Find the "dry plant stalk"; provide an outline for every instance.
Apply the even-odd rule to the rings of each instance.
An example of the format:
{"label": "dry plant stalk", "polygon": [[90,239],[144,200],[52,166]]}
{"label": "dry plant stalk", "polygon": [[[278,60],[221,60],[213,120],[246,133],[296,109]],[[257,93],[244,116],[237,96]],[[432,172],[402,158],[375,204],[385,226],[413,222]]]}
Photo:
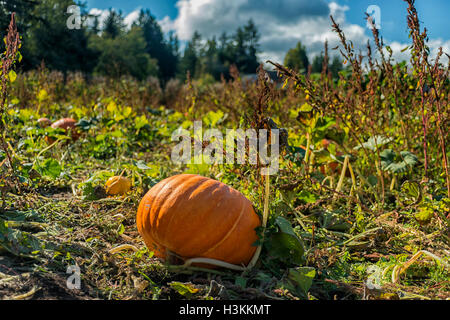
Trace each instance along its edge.
{"label": "dry plant stalk", "polygon": [[[393,51],[389,46],[385,46],[378,30],[372,27],[375,49],[379,57],[379,62],[373,58],[373,51],[368,41],[367,46],[367,69],[364,65],[362,53],[357,54],[352,42],[347,39],[342,29],[336,22],[334,18],[330,16],[332,27],[340,39],[340,46],[335,47],[350,66],[350,75],[340,75],[340,83],[334,84],[325,78],[327,70],[324,63],[321,78],[321,85],[277,63],[269,61],[282,74],[293,81],[296,88],[302,90],[309,97],[308,102],[315,110],[323,115],[333,113],[340,125],[348,129],[349,137],[360,146],[367,159],[376,158],[378,182],[383,204],[385,196],[384,176],[381,167],[380,151],[378,147],[374,150],[367,149],[362,143],[366,138],[369,131],[371,136],[398,136],[407,151],[415,151],[411,141],[420,139],[422,145],[420,149],[423,156],[423,182],[427,181],[431,170],[442,168],[447,187],[447,194],[450,198],[450,178],[447,152],[448,136],[448,122],[446,90],[448,83],[449,67],[442,65],[439,61],[444,54],[441,47],[436,58],[430,63],[429,50],[426,44],[428,40],[426,29],[421,30],[418,15],[414,5],[415,0],[403,0],[408,3],[407,22],[412,42],[410,46],[412,73],[408,72],[406,64],[393,64]],[[386,124],[392,121],[392,114],[396,115],[401,128],[398,133],[392,132]],[[442,166],[432,164],[436,158],[432,153],[437,145]],[[421,115],[420,121],[415,120],[417,114]]]}
{"label": "dry plant stalk", "polygon": [[[443,89],[443,83],[448,77],[448,69],[442,70],[439,63],[440,58],[443,52],[441,47],[435,60],[434,67],[429,63],[429,49],[426,44],[428,37],[426,27],[421,33],[419,19],[417,11],[414,6],[415,0],[403,0],[408,4],[407,13],[407,22],[413,42],[411,61],[419,79],[418,86],[420,88],[421,100],[423,136],[424,168],[425,166],[424,178],[427,179],[428,163],[428,144],[427,137],[429,125],[428,121],[434,110],[427,110],[427,101],[431,108],[435,105],[436,109],[435,113],[437,120],[436,126],[439,136],[439,141],[443,162],[446,179],[448,197],[450,197],[450,181],[446,148],[446,134],[443,129],[442,108],[441,93],[439,89]],[[434,94],[434,101],[430,101],[432,96],[432,91]]]}
{"label": "dry plant stalk", "polygon": [[4,151],[8,160],[11,169],[14,171],[12,159],[10,153],[8,149],[8,145],[5,138],[6,130],[4,116],[6,112],[6,99],[8,91],[8,87],[9,75],[15,62],[17,54],[20,44],[20,40],[15,21],[15,13],[12,13],[7,35],[5,39],[6,45],[6,50],[2,57],[1,64],[1,92],[0,115],[0,141],[1,147]]}
{"label": "dry plant stalk", "polygon": [[420,31],[420,24],[417,12],[414,6],[415,0],[405,0],[408,4],[408,9],[407,22],[410,29],[410,34],[413,40],[413,47],[411,60],[415,69],[419,76],[418,86],[420,87],[421,97],[421,102],[423,137],[424,167],[424,177],[427,178],[428,166],[428,151],[427,134],[428,120],[425,102],[426,72],[428,60],[428,49],[425,44],[425,40],[427,37],[426,27],[422,33]]}

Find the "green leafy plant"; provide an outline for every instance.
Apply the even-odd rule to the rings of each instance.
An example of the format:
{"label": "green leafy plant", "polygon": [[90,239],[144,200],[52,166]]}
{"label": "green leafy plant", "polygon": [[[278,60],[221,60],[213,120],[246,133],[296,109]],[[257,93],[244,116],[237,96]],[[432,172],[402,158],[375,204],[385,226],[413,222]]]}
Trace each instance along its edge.
{"label": "green leafy plant", "polygon": [[279,230],[272,234],[269,241],[269,253],[272,258],[277,259],[285,263],[290,264],[301,265],[304,261],[304,247],[302,241],[294,231],[289,221],[279,215],[275,220],[275,224]]}

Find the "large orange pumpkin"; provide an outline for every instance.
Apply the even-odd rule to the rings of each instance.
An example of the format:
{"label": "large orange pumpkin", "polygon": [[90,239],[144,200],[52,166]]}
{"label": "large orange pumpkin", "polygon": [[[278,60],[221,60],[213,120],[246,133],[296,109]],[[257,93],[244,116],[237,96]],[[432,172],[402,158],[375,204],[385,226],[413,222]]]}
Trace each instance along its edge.
{"label": "large orange pumpkin", "polygon": [[260,219],[254,211],[251,203],[246,197],[236,190],[219,181],[193,174],[179,174],[163,180],[150,189],[141,201],[138,209],[136,222],[138,230],[148,248],[154,252],[156,256],[164,259],[168,258],[169,251],[184,260],[191,258],[210,258],[238,265],[248,264],[256,249],[255,243],[258,239],[255,228],[260,226]]}

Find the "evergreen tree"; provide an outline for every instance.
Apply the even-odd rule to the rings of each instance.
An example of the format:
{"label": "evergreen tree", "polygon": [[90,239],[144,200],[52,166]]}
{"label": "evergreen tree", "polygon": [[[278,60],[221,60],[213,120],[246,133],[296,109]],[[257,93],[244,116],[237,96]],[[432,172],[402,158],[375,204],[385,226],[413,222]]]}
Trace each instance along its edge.
{"label": "evergreen tree", "polygon": [[102,37],[106,37],[115,38],[121,34],[124,30],[125,28],[124,19],[121,11],[117,12],[114,10],[110,8],[107,16],[104,22],[104,25],[102,31]]}
{"label": "evergreen tree", "polygon": [[149,10],[141,10],[139,17],[135,25],[139,27],[143,30],[144,38],[146,42],[146,52],[153,58],[157,60],[159,68],[159,75],[162,80],[165,81],[175,76],[176,72],[178,56],[178,39],[171,34],[169,42],[165,40],[164,35],[155,17],[151,14]]}
{"label": "evergreen tree", "polygon": [[219,38],[219,40],[217,46],[217,54],[219,62],[221,65],[221,73],[222,73],[227,76],[228,71],[230,66],[230,61],[234,60],[233,56],[231,40],[230,36],[225,32],[223,32]]}
{"label": "evergreen tree", "polygon": [[[41,0],[39,4],[35,6],[32,15],[40,18],[28,27],[27,32],[23,35],[23,53],[24,69],[36,68],[43,61],[48,69],[52,69],[59,70],[65,73],[69,71],[77,71],[91,72],[96,62],[94,53],[88,47],[88,36],[86,31],[83,27],[72,29],[67,28],[67,22],[70,15],[67,12],[67,8],[76,4],[71,0]],[[85,16],[85,12],[80,12]]]}
{"label": "evergreen tree", "polygon": [[179,54],[179,40],[177,35],[172,31],[170,31],[169,34],[169,38],[168,45],[171,53],[178,58]]}
{"label": "evergreen tree", "polygon": [[199,77],[203,75],[210,75],[218,81],[222,75],[228,77],[229,69],[232,64],[236,65],[239,71],[243,73],[255,73],[259,65],[257,54],[259,51],[259,38],[260,36],[256,27],[251,19],[245,26],[237,28],[236,32],[230,36],[225,32],[217,39],[214,35],[211,39],[207,39],[202,46],[201,35],[196,31],[191,40],[186,45],[183,56],[180,61],[179,68],[181,77],[184,78],[188,70],[192,77]]}
{"label": "evergreen tree", "polygon": [[324,56],[322,52],[321,54],[314,57],[311,66],[311,72],[314,73],[321,73],[323,68]]}
{"label": "evergreen tree", "polygon": [[199,66],[200,46],[201,36],[196,30],[192,38],[186,45],[183,56],[180,61],[179,67],[179,71],[181,78],[185,78],[188,70],[191,76],[191,77],[195,77],[198,72]]}
{"label": "evergreen tree", "polygon": [[99,33],[101,30],[100,25],[99,16],[94,16],[92,17],[93,21],[91,29],[90,27],[90,32],[94,34],[99,34]]}
{"label": "evergreen tree", "polygon": [[[338,76],[338,72],[342,70],[343,66],[341,61],[338,56],[334,56],[331,63],[328,64],[328,68],[329,72],[331,72],[333,78],[337,78]],[[322,72],[324,57],[323,52],[319,55],[314,57],[312,64],[312,73],[320,73]]]}
{"label": "evergreen tree", "polygon": [[93,35],[90,39],[90,47],[96,51],[99,55],[97,64],[94,71],[99,74],[115,78],[119,78],[123,75],[130,75],[140,80],[142,80],[151,75],[156,76],[158,72],[156,59],[151,59],[150,55],[146,52],[146,44],[142,29],[138,27],[133,26],[130,31],[122,33],[114,38],[110,36],[102,37]]}
{"label": "evergreen tree", "polygon": [[246,42],[246,57],[247,55],[246,63],[246,67],[245,71],[249,73],[256,73],[257,68],[259,67],[259,63],[257,58],[257,54],[259,51],[259,43],[260,35],[254,22],[250,19],[244,27],[244,31]]}
{"label": "evergreen tree", "polygon": [[[233,34],[223,33],[219,38],[213,37],[203,41],[199,33],[195,32],[191,40],[186,45],[181,58],[179,51],[179,40],[173,32],[165,36],[155,17],[147,10],[141,10],[138,18],[129,31],[126,27],[122,12],[110,8],[105,20],[100,27],[100,16],[89,15],[86,11],[86,5],[77,3],[73,0],[0,0],[0,24],[3,34],[9,22],[11,12],[16,12],[16,18],[23,45],[21,50],[23,57],[22,65],[25,70],[36,68],[43,61],[48,68],[66,73],[71,71],[94,72],[113,77],[118,77],[123,74],[128,74],[142,80],[149,75],[157,75],[163,83],[177,75],[184,78],[189,70],[192,77],[208,76],[219,81],[222,74],[228,77],[230,65],[236,65],[241,73],[255,73],[259,65],[257,57],[259,50],[259,33],[253,21],[249,20],[247,24],[237,28]],[[78,6],[81,10],[81,16],[72,21],[74,13],[67,10],[72,6]],[[73,27],[73,21],[80,21],[80,25]]]}
{"label": "evergreen tree", "polygon": [[334,78],[338,78],[339,77],[339,73],[342,69],[343,71],[343,65],[341,59],[340,60],[339,56],[334,56],[334,57],[330,66],[329,69],[331,71],[332,75]]}
{"label": "evergreen tree", "polygon": [[16,12],[16,23],[18,31],[21,35],[25,34],[31,25],[37,21],[39,17],[35,15],[34,8],[40,3],[36,0],[10,0],[6,1],[0,1],[0,36],[2,40],[6,34],[7,29],[10,22],[12,12]]}
{"label": "evergreen tree", "polygon": [[308,70],[309,62],[306,52],[306,48],[300,43],[302,42],[298,42],[295,48],[290,49],[287,53],[284,60],[284,65],[291,69],[292,69],[299,72],[305,72]]}
{"label": "evergreen tree", "polygon": [[200,67],[200,71],[201,75],[211,75],[215,80],[220,79],[221,74],[227,72],[228,68],[224,66],[220,60],[219,53],[218,43],[215,36],[205,42],[207,43],[205,45],[202,49],[201,52]]}
{"label": "evergreen tree", "polygon": [[254,23],[251,19],[243,28],[239,27],[236,31],[232,38],[232,42],[228,46],[228,54],[229,64],[234,63],[237,67],[240,72],[245,73],[256,73],[259,63],[256,55],[259,49],[258,41],[260,36]]}

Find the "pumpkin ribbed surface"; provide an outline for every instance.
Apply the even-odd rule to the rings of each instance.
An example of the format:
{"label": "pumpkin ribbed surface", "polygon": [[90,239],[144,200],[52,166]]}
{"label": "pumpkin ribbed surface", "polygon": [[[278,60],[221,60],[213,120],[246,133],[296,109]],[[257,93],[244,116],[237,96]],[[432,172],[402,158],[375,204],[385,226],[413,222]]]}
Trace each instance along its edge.
{"label": "pumpkin ribbed surface", "polygon": [[141,201],[137,213],[137,227],[148,248],[154,251],[156,256],[164,259],[168,250],[185,259],[201,257],[215,259],[234,264],[248,264],[256,249],[253,245],[258,238],[255,230],[260,224],[260,219],[254,211],[251,203],[246,197],[236,190],[219,181],[193,174],[179,174],[163,180],[150,189]]}
{"label": "pumpkin ribbed surface", "polygon": [[80,135],[76,128],[76,120],[75,120],[71,118],[64,118],[54,122],[51,126],[51,127],[56,129],[57,128],[63,129],[67,132],[69,130],[71,130],[71,136],[73,140],[77,140],[78,139]]}
{"label": "pumpkin ribbed surface", "polygon": [[43,117],[45,118],[41,118],[37,120],[38,125],[42,128],[45,128],[51,125],[51,121],[47,118]]}

